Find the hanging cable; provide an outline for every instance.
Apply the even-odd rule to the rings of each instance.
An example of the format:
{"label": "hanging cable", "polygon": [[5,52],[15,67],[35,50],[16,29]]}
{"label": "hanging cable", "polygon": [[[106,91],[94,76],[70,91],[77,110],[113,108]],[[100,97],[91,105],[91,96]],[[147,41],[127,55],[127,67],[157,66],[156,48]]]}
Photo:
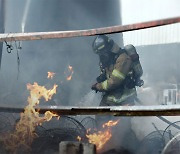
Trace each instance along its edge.
{"label": "hanging cable", "polygon": [[18,46],[16,41],[15,40],[15,45],[17,53],[17,62],[18,70],[17,79],[18,81],[20,70],[20,63],[19,50],[23,48],[20,46],[20,42],[19,42]]}
{"label": "hanging cable", "polygon": [[[22,48],[20,40],[17,45],[17,43],[15,40],[15,46],[17,53],[17,65],[18,69],[17,67],[18,71],[17,78],[18,81],[20,70],[20,63],[19,50],[23,49]],[[6,41],[4,41],[6,45],[7,53],[11,53],[14,48],[12,44],[13,43],[9,43]],[[9,34],[8,32],[8,34],[7,37]]]}
{"label": "hanging cable", "polygon": [[5,41],[7,52],[7,53],[11,53],[13,49],[13,48],[12,44],[7,43],[7,41]]}

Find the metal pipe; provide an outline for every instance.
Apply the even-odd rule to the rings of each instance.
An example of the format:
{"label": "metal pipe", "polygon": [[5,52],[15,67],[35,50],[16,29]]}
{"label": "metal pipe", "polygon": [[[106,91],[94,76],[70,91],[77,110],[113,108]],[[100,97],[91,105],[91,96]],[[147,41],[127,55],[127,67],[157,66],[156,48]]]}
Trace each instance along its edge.
{"label": "metal pipe", "polygon": [[161,116],[157,116],[159,119],[165,122],[170,125],[171,125],[177,129],[179,129],[180,131],[180,126],[176,125],[176,124],[171,122],[165,118]]}
{"label": "metal pipe", "polygon": [[[154,106],[122,106],[94,107],[84,107],[64,106],[43,106],[36,108],[41,114],[45,113],[46,111],[50,111],[59,115],[105,115],[124,116],[168,116],[180,116],[180,105],[167,105],[169,106],[161,105],[158,105]],[[24,108],[22,107],[6,107],[1,106],[0,108],[0,112],[8,112],[19,113],[24,111]]]}
{"label": "metal pipe", "polygon": [[119,25],[115,26],[107,27],[92,29],[83,30],[65,31],[61,31],[45,32],[41,32],[23,33],[16,33],[0,34],[0,42],[7,41],[7,42],[14,41],[36,40],[50,39],[65,38],[72,37],[89,36],[101,34],[107,34],[118,33],[136,30],[142,29],[149,28],[166,25],[180,22],[180,17],[176,17],[174,18],[164,19],[146,22],[139,23],[126,25]]}
{"label": "metal pipe", "polygon": [[[179,142],[180,133],[179,133],[171,139],[166,145],[164,148],[161,154],[167,154],[170,153],[168,151],[171,145],[172,146],[173,143],[175,145],[175,142],[176,142],[176,144],[178,144],[179,145],[178,141]],[[174,142],[174,143],[173,142]],[[178,146],[179,147],[179,146]],[[170,152],[171,152],[171,151]]]}

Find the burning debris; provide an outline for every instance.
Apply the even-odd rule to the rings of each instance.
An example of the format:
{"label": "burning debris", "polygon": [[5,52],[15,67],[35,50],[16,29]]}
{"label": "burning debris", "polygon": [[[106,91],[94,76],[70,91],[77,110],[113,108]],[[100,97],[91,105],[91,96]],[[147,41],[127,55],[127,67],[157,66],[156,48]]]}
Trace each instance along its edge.
{"label": "burning debris", "polygon": [[39,86],[36,82],[32,85],[33,84],[27,84],[27,88],[30,92],[30,96],[28,98],[28,104],[25,108],[23,113],[21,113],[20,118],[20,119],[16,124],[14,132],[10,132],[6,133],[1,136],[1,140],[4,144],[6,149],[9,151],[16,153],[19,149],[23,147],[25,151],[29,151],[32,143],[34,139],[38,137],[36,133],[35,134],[35,129],[38,125],[42,125],[42,123],[46,121],[50,121],[52,118],[53,117],[59,117],[58,115],[48,111],[44,114],[44,117],[40,117],[39,112],[35,110],[35,107],[40,103],[40,99],[43,98],[47,101],[51,99],[52,97],[56,92],[57,85],[54,85],[52,89],[47,90],[44,86]]}
{"label": "burning debris", "polygon": [[[111,132],[111,128],[119,123],[119,121],[109,121],[103,124],[101,132],[95,129],[89,129],[84,127],[84,121],[87,123],[92,123],[91,126],[93,125],[92,118],[85,118],[80,122],[74,118],[65,116],[61,116],[60,120],[52,119],[47,123],[43,123],[45,118],[47,120],[50,118],[41,117],[41,118],[37,116],[37,120],[31,123],[28,121],[28,123],[35,126],[30,128],[32,128],[33,132],[30,132],[30,129],[27,125],[26,127],[27,121],[22,128],[23,131],[29,132],[29,134],[25,133],[21,135],[22,131],[16,131],[8,135],[8,133],[4,134],[5,130],[8,130],[9,120],[10,115],[6,118],[0,114],[0,120],[4,123],[7,121],[6,123],[0,131],[4,136],[4,140],[8,146],[10,151],[10,147],[14,146],[14,149],[17,148],[17,154],[19,152],[18,148],[28,150],[32,149],[31,153],[44,153],[50,151],[58,152],[58,146],[61,141],[78,141],[86,143],[91,143],[96,144],[97,149],[99,154],[103,150],[112,137]],[[173,150],[174,145],[176,146],[176,151],[180,148],[174,144],[166,148],[165,149],[165,145],[170,145],[170,142],[175,143],[170,140],[179,132],[179,121],[174,123],[169,124],[165,130],[157,130],[149,134],[141,140],[136,154],[145,154],[143,153],[152,154],[164,150],[165,152],[168,148],[168,151]],[[20,119],[15,121],[17,121],[16,128],[19,123],[19,126],[23,125],[22,122],[24,122]],[[114,149],[109,150],[104,152],[105,153],[116,151],[118,151]],[[120,147],[119,151],[123,151],[124,149]],[[25,121],[28,118],[24,118]],[[20,121],[22,121],[21,125],[20,125]],[[31,140],[32,144],[29,144]],[[0,151],[3,150],[3,146]],[[23,112],[22,114],[26,117]],[[108,135],[111,136],[109,139]],[[28,135],[33,135],[33,137],[31,136]],[[43,121],[40,120],[43,119]],[[23,141],[24,139],[24,145]],[[35,85],[30,85],[33,86]],[[2,142],[2,137],[1,140]],[[102,144],[102,149],[101,147]]]}
{"label": "burning debris", "polygon": [[[96,129],[92,130],[93,129],[89,128],[86,130],[86,137],[85,139],[80,136],[77,136],[77,139],[79,142],[84,141],[97,145],[96,146],[97,151],[100,151],[111,138],[112,137],[111,128],[112,127],[118,124],[119,120],[114,121],[112,120],[111,120],[107,122],[102,125],[102,129],[101,131]],[[87,140],[87,141],[85,140],[86,138]]]}
{"label": "burning debris", "polygon": [[[53,118],[51,117],[56,117],[59,119],[58,115],[49,111],[45,111],[44,116],[40,116],[38,111],[34,108],[39,105],[41,98],[42,100],[43,97],[46,102],[52,99],[53,95],[57,93],[56,92],[58,85],[54,84],[54,85],[51,89],[47,89],[43,86],[38,85],[38,83],[34,82],[34,84],[27,83],[27,90],[31,91],[30,92],[30,95],[27,100],[28,104],[24,109],[24,112],[20,114],[20,118],[16,124],[15,125],[15,130],[12,132],[3,133],[0,137],[0,141],[5,145],[6,150],[11,152],[18,153],[19,150],[25,151],[30,151],[34,139],[38,137],[38,135],[35,131],[36,127],[43,124],[45,121],[49,121]],[[72,79],[72,75],[74,72],[71,65],[68,66],[68,72],[66,73],[66,77],[67,81]],[[52,72],[47,72],[47,78],[52,80],[56,73]],[[22,149],[23,146],[23,150]]]}
{"label": "burning debris", "polygon": [[109,120],[111,121],[107,121],[109,122],[103,124],[102,126],[103,130],[101,131],[96,132],[91,134],[92,133],[87,132],[86,138],[87,136],[89,143],[95,144],[98,151],[102,149],[103,147],[110,139],[112,137],[111,128],[112,127],[118,124],[119,120],[115,121]]}

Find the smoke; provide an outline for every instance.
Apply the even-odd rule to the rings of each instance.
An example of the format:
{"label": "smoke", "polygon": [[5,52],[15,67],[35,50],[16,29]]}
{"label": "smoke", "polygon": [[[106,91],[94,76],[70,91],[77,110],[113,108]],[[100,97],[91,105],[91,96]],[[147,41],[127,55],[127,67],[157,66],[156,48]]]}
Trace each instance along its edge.
{"label": "smoke", "polygon": [[[178,59],[179,55],[179,50],[180,46],[177,42],[176,44],[155,45],[147,46],[136,47],[138,52],[140,56],[140,60],[144,71],[143,79],[145,83],[143,87],[139,88],[137,88],[138,94],[138,98],[142,101],[137,103],[137,105],[156,105],[163,104],[162,93],[163,89],[167,88],[168,83],[169,84],[178,84],[179,82],[179,76],[180,72],[178,68],[180,64]],[[165,130],[171,132],[174,136],[178,132],[180,131],[179,130],[161,120],[157,117],[134,117],[131,122],[132,126],[132,128],[135,132],[138,139],[141,141],[148,135],[153,132],[156,132],[158,135],[158,131],[162,133],[162,132],[167,133]],[[175,122],[179,120],[179,116],[173,117],[163,117],[165,118],[171,122]],[[166,135],[162,137],[166,139]],[[153,137],[153,134],[150,136]],[[167,141],[169,140],[168,138]]]}
{"label": "smoke", "polygon": [[[98,57],[92,51],[91,44],[95,37],[80,37],[78,38],[57,39],[36,41],[29,41],[23,42],[23,48],[19,51],[20,57],[20,72],[18,72],[17,52],[16,46],[14,42],[12,44],[14,48],[11,54],[6,53],[6,46],[4,47],[2,59],[2,65],[0,73],[0,105],[10,105],[14,106],[26,104],[28,93],[26,89],[26,84],[29,83],[37,82],[41,85],[51,86],[55,83],[59,85],[57,90],[57,94],[53,98],[56,105],[90,106],[98,106],[101,98],[99,93],[97,94],[89,89],[99,74]],[[5,33],[27,31],[25,32],[67,30],[84,29],[110,26],[120,24],[119,1],[117,0],[113,2],[101,0],[96,1],[90,0],[80,0],[76,1],[72,0],[57,0],[51,1],[37,0],[29,0],[25,1],[19,0],[7,0],[6,5],[6,16]],[[143,78],[145,82],[144,88],[146,92],[141,92],[141,89],[138,90],[138,96],[144,105],[148,105],[157,104],[157,94],[159,90],[159,84],[166,82],[171,83],[176,83],[180,81],[178,77],[180,74],[179,69],[179,44],[170,44],[168,45],[162,45],[137,47],[137,49],[144,72]],[[146,135],[155,130],[152,124],[152,122],[160,129],[164,129],[168,126],[155,117],[140,117],[132,119],[132,128],[135,132],[139,140],[142,140]],[[74,73],[71,81],[66,81],[64,73],[69,64],[73,67]],[[122,48],[123,44],[121,35],[117,34],[112,34],[111,37],[115,38],[116,41]],[[54,80],[47,80],[47,71],[51,71],[56,73]],[[130,125],[123,124],[114,131],[117,133],[131,126]],[[110,143],[117,143],[122,133],[121,133]],[[173,116],[172,121],[176,120]]]}
{"label": "smoke", "polygon": [[[0,0],[0,33],[4,33],[4,1],[2,0]],[[0,46],[0,67],[1,69],[1,65],[2,53],[3,48],[3,44],[1,41]]]}
{"label": "smoke", "polygon": [[78,105],[81,106],[98,106],[101,99],[101,94],[98,94],[93,91],[91,91],[87,93],[80,101]]}
{"label": "smoke", "polygon": [[[30,41],[22,42],[23,46],[19,52],[20,60],[20,72],[18,72],[17,51],[14,41],[12,45],[14,48],[11,54],[7,54],[5,46],[3,51],[2,66],[0,83],[1,87],[1,102],[11,105],[20,105],[25,104],[24,99],[27,95],[26,84],[29,83],[37,82],[41,85],[49,84],[49,82],[53,85],[53,81],[59,84],[56,100],[59,105],[77,105],[90,89],[91,85],[95,82],[95,78],[99,75],[98,57],[92,51],[91,45],[94,37],[78,37],[80,38],[57,39],[37,41]],[[119,10],[119,2],[118,0],[114,3],[98,1],[95,5],[93,1],[87,0],[86,2],[81,0],[77,1],[68,1],[63,0],[61,1],[55,0],[51,2],[46,2],[42,0],[37,1],[33,0],[22,1],[20,0],[7,0],[6,7],[6,18],[5,29],[6,33],[19,32],[24,31],[28,32],[45,31],[70,30],[94,28],[120,24],[120,14],[116,14],[115,11]],[[67,68],[69,64],[73,67],[74,73],[71,81],[65,81],[65,76],[64,72]],[[51,81],[47,80],[47,71],[51,71],[56,73],[56,78]],[[107,9],[114,6],[115,10]],[[117,34],[116,39],[120,38]],[[119,18],[112,18],[117,17]]]}
{"label": "smoke", "polygon": [[24,32],[26,23],[27,17],[29,10],[31,0],[27,0],[24,8],[23,16],[21,25],[22,29],[22,32]]}
{"label": "smoke", "polygon": [[[140,57],[140,61],[142,65],[144,73],[142,77],[145,83],[142,89],[137,87],[138,97],[141,101],[141,104],[137,103],[137,105],[155,105],[162,104],[162,91],[168,83],[175,84],[179,83],[179,78],[180,72],[178,68],[180,64],[179,61],[179,52],[180,46],[178,42],[173,44],[164,44],[144,46],[140,46],[136,47],[138,53]],[[176,0],[170,1],[145,1],[139,0],[135,1],[127,0],[122,0],[122,20],[123,24],[135,23],[140,22],[159,19],[163,18],[167,18],[180,15],[179,14],[178,4],[180,2]],[[142,140],[145,136],[154,131],[156,131],[152,123],[156,125],[159,130],[164,130],[168,125],[156,117],[137,117],[132,119],[132,126],[138,138]],[[136,32],[132,32],[132,37],[138,39],[134,41],[140,44],[147,41],[149,45],[157,39],[168,40],[173,39],[172,33],[170,33],[166,36],[164,33],[158,37],[158,31],[149,35],[146,33],[146,30]],[[172,122],[176,121],[180,117],[165,117]],[[126,43],[132,39],[125,35],[125,39]],[[171,12],[167,13],[168,8],[173,8]],[[158,27],[160,33],[163,29],[163,27]],[[136,35],[142,33],[141,38]],[[174,27],[173,31],[177,30]],[[169,35],[168,39],[166,37]],[[158,7],[161,6],[161,9]]]}

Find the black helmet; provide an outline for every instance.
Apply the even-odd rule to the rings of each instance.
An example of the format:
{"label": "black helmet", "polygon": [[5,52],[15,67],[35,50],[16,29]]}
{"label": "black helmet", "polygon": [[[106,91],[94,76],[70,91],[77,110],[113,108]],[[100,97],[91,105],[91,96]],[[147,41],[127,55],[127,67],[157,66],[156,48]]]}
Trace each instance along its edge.
{"label": "black helmet", "polygon": [[114,42],[112,39],[111,39],[106,35],[98,35],[93,42],[92,47],[95,53],[98,54],[103,54],[105,52],[110,52],[113,46]]}

